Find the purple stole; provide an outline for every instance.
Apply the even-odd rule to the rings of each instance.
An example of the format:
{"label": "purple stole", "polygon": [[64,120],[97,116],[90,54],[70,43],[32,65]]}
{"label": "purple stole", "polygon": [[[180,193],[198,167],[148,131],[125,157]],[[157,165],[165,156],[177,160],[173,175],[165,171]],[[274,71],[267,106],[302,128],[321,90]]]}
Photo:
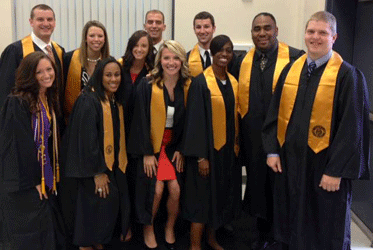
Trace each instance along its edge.
{"label": "purple stole", "polygon": [[48,118],[46,110],[42,102],[39,102],[41,107],[39,112],[32,114],[32,125],[35,145],[37,150],[38,156],[38,160],[41,168],[42,174],[43,172],[42,178],[45,178],[45,183],[51,190],[53,187],[53,169],[51,163],[49,154],[48,139],[50,135],[51,131],[51,124]]}

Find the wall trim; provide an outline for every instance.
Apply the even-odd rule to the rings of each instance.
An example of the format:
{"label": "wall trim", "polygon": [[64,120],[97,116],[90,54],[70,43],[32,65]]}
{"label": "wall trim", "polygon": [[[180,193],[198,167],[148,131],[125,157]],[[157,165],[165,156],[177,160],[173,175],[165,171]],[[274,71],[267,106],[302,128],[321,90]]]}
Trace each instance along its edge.
{"label": "wall trim", "polygon": [[373,247],[373,232],[370,231],[370,230],[358,216],[351,210],[351,216],[352,220],[360,229],[368,238],[372,243],[371,247]]}

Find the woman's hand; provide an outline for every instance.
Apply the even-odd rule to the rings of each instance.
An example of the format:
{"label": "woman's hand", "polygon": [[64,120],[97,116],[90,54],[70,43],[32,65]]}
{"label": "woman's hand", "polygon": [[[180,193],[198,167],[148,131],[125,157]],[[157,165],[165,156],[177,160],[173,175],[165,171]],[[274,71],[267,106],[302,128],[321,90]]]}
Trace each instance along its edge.
{"label": "woman's hand", "polygon": [[176,160],[176,168],[177,172],[182,173],[184,170],[184,158],[182,154],[178,151],[175,151],[174,156],[173,154],[172,162],[175,162]]}
{"label": "woman's hand", "polygon": [[47,194],[42,194],[41,188],[41,184],[40,184],[36,186],[35,187],[37,191],[38,191],[40,200],[43,200],[43,195],[45,199],[49,199],[48,198]]}
{"label": "woman's hand", "polygon": [[108,175],[104,173],[102,173],[94,176],[95,188],[95,194],[99,194],[101,198],[106,198],[109,194],[109,185],[108,185],[110,182]]}
{"label": "woman's hand", "polygon": [[202,159],[198,159],[199,174],[203,177],[205,177],[209,176],[209,161],[207,159],[203,158]]}
{"label": "woman's hand", "polygon": [[150,178],[152,178],[154,173],[154,176],[156,176],[157,172],[158,161],[154,155],[144,155],[143,159],[144,169],[145,174]]}

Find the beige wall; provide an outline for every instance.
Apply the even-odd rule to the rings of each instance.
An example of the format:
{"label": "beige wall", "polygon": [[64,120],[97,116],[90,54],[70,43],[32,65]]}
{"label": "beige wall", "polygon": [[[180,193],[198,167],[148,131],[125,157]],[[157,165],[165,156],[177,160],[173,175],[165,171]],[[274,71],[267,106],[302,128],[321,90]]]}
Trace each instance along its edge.
{"label": "beige wall", "polygon": [[[303,37],[304,27],[307,20],[312,13],[324,9],[325,5],[325,0],[203,0],[175,0],[175,39],[181,42],[189,51],[196,42],[196,38],[194,34],[192,25],[194,16],[199,12],[205,10],[211,12],[215,18],[217,29],[215,34],[225,34],[231,37],[232,41],[236,44],[252,44],[250,32],[252,18],[259,12],[266,11],[275,15],[279,29],[279,39],[293,46],[304,49]],[[12,0],[0,0],[1,5],[0,12],[1,19],[0,32],[1,36],[0,43],[0,52],[2,52],[6,46],[12,42]]]}
{"label": "beige wall", "polygon": [[258,12],[270,12],[275,16],[279,30],[279,40],[283,41],[294,47],[301,48],[305,48],[303,41],[304,27],[310,15],[317,11],[325,9],[325,0],[203,0],[176,0],[175,19],[175,39],[180,42],[185,46],[186,50],[190,50],[197,41],[193,31],[193,19],[196,14],[201,11],[208,11],[214,16],[217,29],[214,35],[225,34],[229,36],[234,44],[252,44],[251,36],[250,32],[252,19]]}
{"label": "beige wall", "polygon": [[0,42],[0,54],[4,50],[6,46],[12,42],[12,1],[10,0],[0,0],[0,17],[1,15],[0,24],[0,35],[1,37]]}

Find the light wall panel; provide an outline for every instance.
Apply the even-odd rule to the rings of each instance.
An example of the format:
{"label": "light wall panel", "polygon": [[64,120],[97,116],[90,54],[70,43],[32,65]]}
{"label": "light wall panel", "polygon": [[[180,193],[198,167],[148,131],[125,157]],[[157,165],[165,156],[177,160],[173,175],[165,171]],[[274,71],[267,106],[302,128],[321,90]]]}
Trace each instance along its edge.
{"label": "light wall panel", "polygon": [[145,14],[148,10],[155,9],[161,10],[164,14],[167,28],[164,34],[164,39],[171,39],[171,34],[172,25],[171,21],[172,11],[172,0],[14,0],[14,14],[13,18],[14,30],[14,35],[13,40],[18,40],[29,34],[31,30],[29,23],[29,17],[31,8],[37,4],[44,3],[50,6],[55,11],[56,19],[56,27],[52,39],[64,47],[67,52],[75,49],[80,46],[82,29],[87,21],[92,20],[97,20],[103,23],[107,29],[111,54],[116,58],[121,57],[124,53],[129,37],[137,30],[143,29]]}

